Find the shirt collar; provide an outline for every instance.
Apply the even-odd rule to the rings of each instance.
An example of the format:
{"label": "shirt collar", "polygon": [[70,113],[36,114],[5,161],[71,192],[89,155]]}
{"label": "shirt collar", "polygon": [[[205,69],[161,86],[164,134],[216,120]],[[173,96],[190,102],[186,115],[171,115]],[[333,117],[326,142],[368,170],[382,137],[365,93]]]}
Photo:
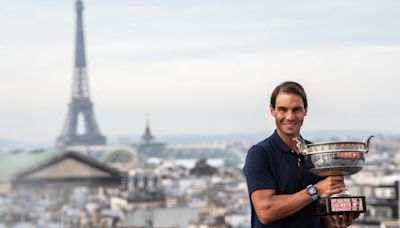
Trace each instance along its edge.
{"label": "shirt collar", "polygon": [[[273,142],[277,145],[280,152],[285,153],[294,153],[291,148],[289,148],[287,144],[282,140],[277,132],[276,128],[272,136],[272,138]],[[309,141],[305,140],[305,143],[307,144],[311,143]],[[302,138],[303,140],[303,138],[300,134],[300,138]]]}
{"label": "shirt collar", "polygon": [[291,152],[291,150],[286,143],[282,140],[277,132],[277,130],[275,130],[272,136],[272,138],[273,142],[277,145],[280,152],[284,153]]}

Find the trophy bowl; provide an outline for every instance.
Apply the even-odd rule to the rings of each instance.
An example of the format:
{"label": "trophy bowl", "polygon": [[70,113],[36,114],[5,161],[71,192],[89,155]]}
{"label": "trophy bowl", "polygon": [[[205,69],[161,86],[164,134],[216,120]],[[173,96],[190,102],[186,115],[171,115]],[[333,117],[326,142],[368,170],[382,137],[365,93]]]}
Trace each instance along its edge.
{"label": "trophy bowl", "polygon": [[[297,143],[297,148],[302,156],[303,156],[309,171],[316,175],[323,177],[340,175],[341,176],[350,176],[362,170],[365,162],[365,154],[369,153],[370,143],[373,136],[370,136],[362,142],[352,141],[342,141],[306,144],[301,137],[293,138]],[[341,193],[329,197],[324,199],[320,199],[320,206],[318,212],[320,215],[344,213],[345,212],[366,212],[365,197],[363,196],[353,196],[346,190]]]}
{"label": "trophy bowl", "polygon": [[339,175],[347,176],[352,175],[358,172],[363,168],[365,161],[365,154],[369,153],[370,141],[373,136],[369,136],[364,142],[345,141],[318,143],[307,144],[300,138],[293,139],[297,142],[297,147],[301,155],[305,157],[306,164],[313,174],[324,177],[328,176]]}

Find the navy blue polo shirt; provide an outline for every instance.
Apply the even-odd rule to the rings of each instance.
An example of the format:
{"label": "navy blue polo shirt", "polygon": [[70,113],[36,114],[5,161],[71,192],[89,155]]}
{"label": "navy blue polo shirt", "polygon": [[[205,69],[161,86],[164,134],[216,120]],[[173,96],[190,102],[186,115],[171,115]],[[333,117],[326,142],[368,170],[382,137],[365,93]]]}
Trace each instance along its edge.
{"label": "navy blue polo shirt", "polygon": [[[277,194],[292,194],[305,189],[307,185],[317,183],[321,178],[309,172],[305,165],[303,157],[291,152],[291,150],[283,141],[275,130],[273,134],[263,141],[258,143],[250,148],[246,157],[245,165],[243,169],[246,179],[248,187],[249,197],[253,191],[264,189],[274,189]],[[316,214],[316,202],[311,203],[294,214],[286,218],[264,225],[258,219],[250,197],[251,209],[251,222],[253,228],[262,227],[313,227],[321,227],[320,219]]]}

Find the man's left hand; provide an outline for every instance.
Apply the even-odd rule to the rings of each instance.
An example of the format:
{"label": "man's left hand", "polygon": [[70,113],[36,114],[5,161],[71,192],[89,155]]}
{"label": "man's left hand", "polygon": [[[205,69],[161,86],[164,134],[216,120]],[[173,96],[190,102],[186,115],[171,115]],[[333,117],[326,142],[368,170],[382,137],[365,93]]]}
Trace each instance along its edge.
{"label": "man's left hand", "polygon": [[339,228],[344,228],[350,226],[353,222],[359,215],[359,213],[346,213],[344,214],[333,215],[331,217],[330,215],[331,225],[335,225],[333,226]]}

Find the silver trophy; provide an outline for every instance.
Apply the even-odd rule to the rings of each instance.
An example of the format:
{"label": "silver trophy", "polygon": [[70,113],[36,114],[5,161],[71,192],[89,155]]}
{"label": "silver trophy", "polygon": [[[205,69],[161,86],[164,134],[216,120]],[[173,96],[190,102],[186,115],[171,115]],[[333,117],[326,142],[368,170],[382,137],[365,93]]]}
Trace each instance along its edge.
{"label": "silver trophy", "polygon": [[[347,176],[352,175],[358,172],[363,168],[365,161],[365,156],[368,152],[370,147],[370,143],[373,136],[370,136],[362,142],[346,141],[331,142],[306,144],[303,139],[299,137],[293,138],[297,143],[297,147],[300,153],[305,158],[305,162],[310,171],[316,175],[323,177],[338,175]],[[366,212],[366,205],[365,196],[353,196],[345,189],[344,191],[326,198],[321,198],[316,212],[320,215],[337,214],[355,212],[361,213]]]}

